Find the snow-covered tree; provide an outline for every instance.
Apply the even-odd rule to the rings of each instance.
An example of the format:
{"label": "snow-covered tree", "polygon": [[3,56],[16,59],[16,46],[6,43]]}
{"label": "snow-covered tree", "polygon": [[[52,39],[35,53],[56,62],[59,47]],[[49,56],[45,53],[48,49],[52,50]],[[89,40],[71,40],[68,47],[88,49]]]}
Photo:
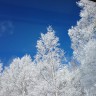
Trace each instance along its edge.
{"label": "snow-covered tree", "polygon": [[80,15],[81,19],[78,21],[76,26],[71,28],[70,30],[69,28],[69,35],[71,39],[72,43],[72,49],[74,50],[73,54],[75,59],[76,58],[79,62],[83,60],[79,60],[82,58],[83,52],[82,53],[84,46],[91,40],[89,39],[96,38],[96,3],[93,2],[88,0],[80,0],[80,2],[78,4],[82,9],[80,13]]}
{"label": "snow-covered tree", "polygon": [[1,84],[1,79],[2,73],[1,73],[3,69],[2,66],[3,64],[1,62],[0,60],[0,91],[2,87]]}
{"label": "snow-covered tree", "polygon": [[[84,54],[83,52],[84,56],[84,59],[82,59],[81,72],[81,79],[82,83],[87,90],[88,90],[88,94],[90,94],[87,96],[92,96],[96,95],[96,90],[95,92],[96,88],[96,39],[93,39],[91,40],[85,45],[84,50]],[[93,91],[94,89],[94,93]]]}
{"label": "snow-covered tree", "polygon": [[39,81],[40,79],[40,84],[37,86],[38,88],[37,87],[38,91],[37,89],[38,93],[37,96],[39,95],[42,96],[63,96],[59,94],[59,87],[58,87],[59,85],[57,84],[60,79],[58,78],[57,77],[58,70],[59,70],[62,64],[63,60],[64,58],[65,60],[63,49],[62,51],[59,47],[60,44],[57,42],[59,42],[59,38],[55,36],[55,33],[51,26],[50,25],[47,29],[48,32],[45,34],[41,34],[41,36],[40,40],[37,41],[37,53],[35,57],[35,62],[37,65],[39,73],[40,71]]}
{"label": "snow-covered tree", "polygon": [[85,89],[87,93],[87,96],[95,96],[96,94],[95,89],[96,91],[96,73],[95,75],[96,71],[95,73],[96,65],[96,3],[88,0],[80,0],[78,3],[79,5],[82,9],[80,13],[81,19],[78,21],[76,26],[71,28],[69,31],[69,35],[71,39],[72,43],[72,49],[74,50],[73,53],[73,57],[76,61],[77,59],[78,65],[80,62],[81,67],[80,72],[80,77],[81,75],[80,81],[82,85]]}
{"label": "snow-covered tree", "polygon": [[83,95],[81,96],[86,96],[84,92],[85,92],[84,88],[81,85],[79,78],[80,74],[78,77],[79,71],[77,70],[73,71],[69,71],[68,66],[69,65],[65,65],[64,67],[61,66],[64,61],[65,60],[66,60],[64,56],[64,53],[59,47],[60,44],[58,43],[59,39],[59,38],[55,36],[55,33],[51,26],[50,25],[47,29],[48,32],[45,34],[41,34],[41,36],[40,40],[37,41],[37,53],[35,57],[35,62],[37,66],[37,70],[39,71],[38,78],[39,82],[37,86],[36,85],[35,90],[37,94],[34,95],[36,96],[40,95],[41,96],[79,96]]}
{"label": "snow-covered tree", "polygon": [[36,67],[32,62],[31,57],[27,55],[25,55],[25,56],[20,59],[21,58],[18,58],[14,59],[12,63],[11,63],[9,67],[5,68],[4,73],[3,71],[1,81],[2,89],[0,92],[0,96],[33,96],[32,93],[32,92],[34,89],[36,81],[35,78],[36,80],[36,73],[35,68],[36,70],[35,66]]}
{"label": "snow-covered tree", "polygon": [[70,72],[67,67],[67,66],[62,69],[58,71],[57,76],[57,83],[59,91],[57,92],[59,93],[58,96],[86,96],[86,93],[83,86],[81,84],[79,77],[79,71],[78,73],[79,70],[72,71]]}

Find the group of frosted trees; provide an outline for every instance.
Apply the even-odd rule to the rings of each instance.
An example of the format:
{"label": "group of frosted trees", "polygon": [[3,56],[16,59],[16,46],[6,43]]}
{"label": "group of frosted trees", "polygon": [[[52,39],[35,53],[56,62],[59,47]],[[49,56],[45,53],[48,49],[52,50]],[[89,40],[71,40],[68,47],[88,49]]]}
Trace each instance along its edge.
{"label": "group of frosted trees", "polygon": [[10,65],[4,68],[2,67],[3,65],[4,64],[0,63],[0,96],[96,96],[96,3],[88,0],[80,0],[78,4],[82,9],[80,13],[81,18],[77,23],[77,25],[68,30],[68,33],[70,37],[72,43],[73,55],[71,60],[67,64],[66,62],[65,51],[60,48],[59,39],[59,38],[55,36],[55,32],[50,25],[47,29],[47,33],[45,34],[41,34],[41,38],[37,41],[36,49],[37,47],[37,53],[34,57],[34,60],[32,60],[30,55],[26,55],[21,58],[14,58]]}

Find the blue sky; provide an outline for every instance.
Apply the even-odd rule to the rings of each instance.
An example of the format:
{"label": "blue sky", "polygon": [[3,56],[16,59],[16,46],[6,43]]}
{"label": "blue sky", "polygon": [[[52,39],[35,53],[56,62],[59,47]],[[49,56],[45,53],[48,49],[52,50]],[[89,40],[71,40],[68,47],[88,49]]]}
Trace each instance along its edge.
{"label": "blue sky", "polygon": [[48,27],[46,26],[52,25],[53,28],[56,32],[56,37],[57,35],[60,39],[61,48],[65,50],[66,54],[66,55],[69,59],[72,55],[72,49],[70,48],[71,44],[70,39],[68,35],[68,30],[73,24],[73,26],[76,25],[77,20],[81,19],[80,18],[79,15],[80,9],[76,4],[76,2],[79,0],[0,0],[0,58],[3,63],[4,61],[4,65],[7,65],[13,58],[17,57],[21,57],[25,54],[29,54],[33,57],[36,53],[36,43],[40,36],[40,32],[45,33],[47,32],[46,28]]}

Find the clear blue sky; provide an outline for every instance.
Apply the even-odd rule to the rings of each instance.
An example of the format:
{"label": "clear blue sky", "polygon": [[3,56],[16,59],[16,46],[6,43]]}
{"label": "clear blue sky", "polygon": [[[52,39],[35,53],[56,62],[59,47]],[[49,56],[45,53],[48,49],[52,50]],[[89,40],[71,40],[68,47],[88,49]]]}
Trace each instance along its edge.
{"label": "clear blue sky", "polygon": [[36,43],[40,36],[40,33],[46,33],[47,30],[46,29],[48,25],[52,25],[54,29],[56,32],[56,37],[57,35],[60,39],[60,43],[61,45],[60,47],[66,51],[66,55],[68,58],[71,57],[72,53],[72,49],[70,47],[70,39],[68,35],[68,29],[72,27],[71,26],[76,24],[77,20],[81,19],[80,18],[79,16],[80,8],[76,5],[76,1],[79,1],[77,0],[0,0],[0,58],[4,63],[4,65],[7,65],[9,61],[13,59],[12,58],[18,57],[22,57],[25,54],[29,54],[33,57],[36,53]]}

